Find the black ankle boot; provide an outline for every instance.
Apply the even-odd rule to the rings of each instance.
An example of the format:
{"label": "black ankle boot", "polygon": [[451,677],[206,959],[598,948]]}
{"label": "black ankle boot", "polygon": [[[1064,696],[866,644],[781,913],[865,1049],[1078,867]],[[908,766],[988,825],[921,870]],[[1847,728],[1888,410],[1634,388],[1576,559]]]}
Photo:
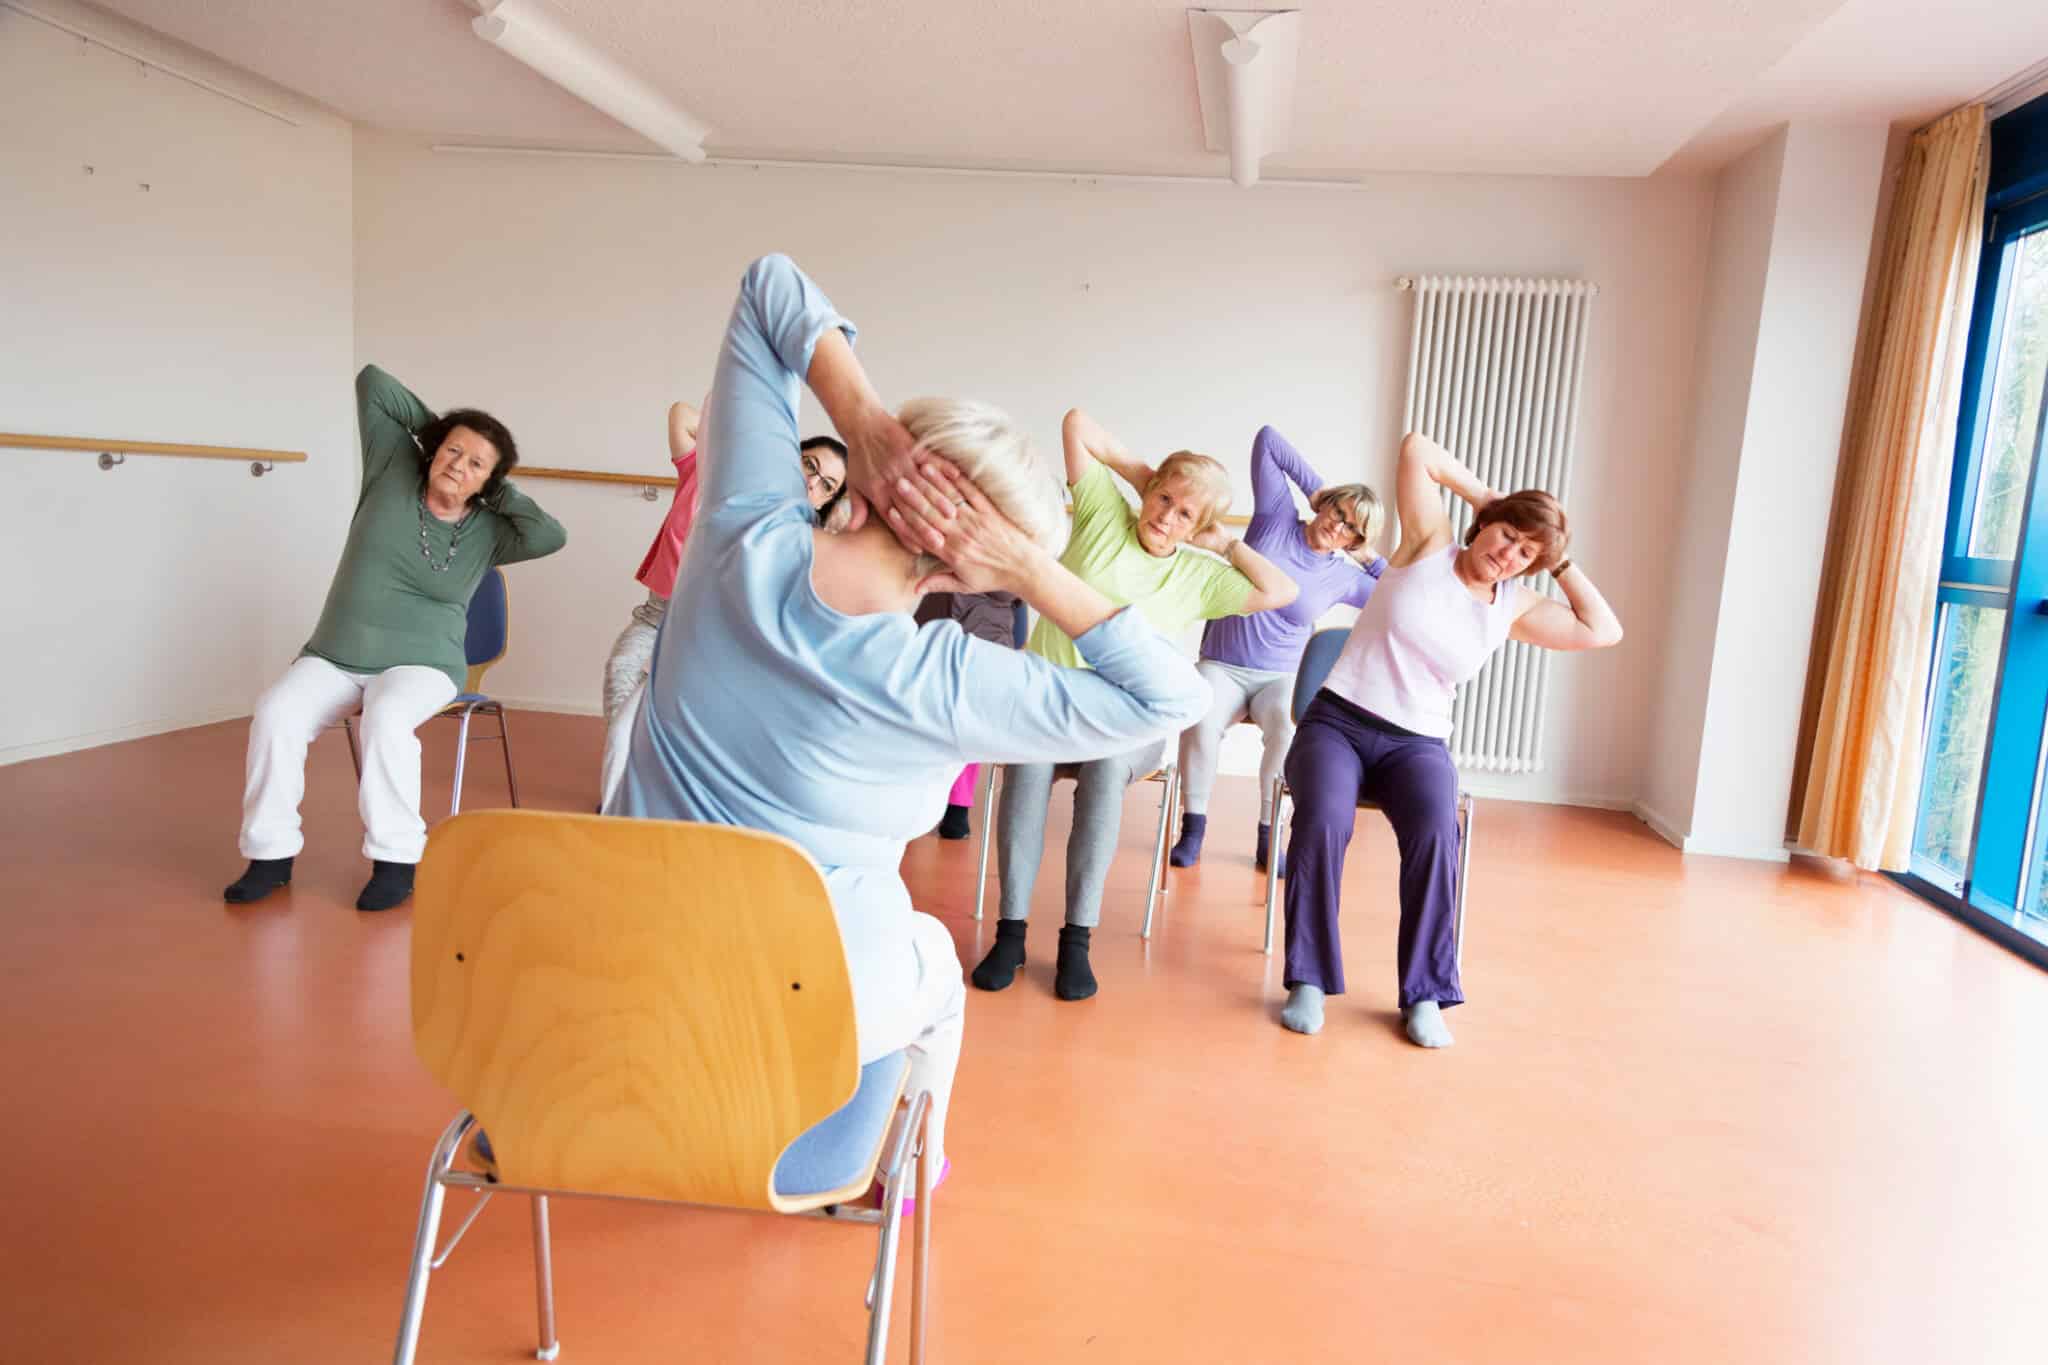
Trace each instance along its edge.
{"label": "black ankle boot", "polygon": [[948,840],[964,840],[970,835],[969,806],[949,803],[945,814],[938,826],[939,837]]}
{"label": "black ankle boot", "polygon": [[1011,985],[1018,970],[1026,962],[1025,941],[1028,920],[1000,919],[997,924],[995,942],[980,964],[971,973],[971,981],[978,988],[988,991],[1000,991]]}
{"label": "black ankle boot", "polygon": [[396,908],[412,895],[415,864],[375,860],[373,864],[373,874],[356,901],[356,909],[363,911],[383,911]]}
{"label": "black ankle boot", "polygon": [[242,876],[223,890],[224,902],[240,904],[255,902],[290,884],[294,859],[288,857],[279,859],[252,859]]}
{"label": "black ankle boot", "polygon": [[1060,931],[1054,992],[1060,1000],[1075,1001],[1088,999],[1097,993],[1097,982],[1089,963],[1090,928],[1068,925]]}

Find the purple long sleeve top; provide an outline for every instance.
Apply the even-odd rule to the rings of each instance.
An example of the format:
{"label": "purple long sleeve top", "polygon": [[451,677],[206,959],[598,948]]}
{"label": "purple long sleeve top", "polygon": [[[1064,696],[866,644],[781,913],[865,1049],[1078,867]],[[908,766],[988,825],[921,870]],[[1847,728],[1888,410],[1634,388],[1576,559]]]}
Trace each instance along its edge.
{"label": "purple long sleeve top", "polygon": [[1325,481],[1274,427],[1264,426],[1256,435],[1251,458],[1254,510],[1243,540],[1296,581],[1300,594],[1286,607],[1210,621],[1201,640],[1200,658],[1276,673],[1295,670],[1317,619],[1335,605],[1364,606],[1387,562],[1377,557],[1367,569],[1342,552],[1321,553],[1308,547],[1302,522],[1288,488],[1289,480],[1311,498]]}

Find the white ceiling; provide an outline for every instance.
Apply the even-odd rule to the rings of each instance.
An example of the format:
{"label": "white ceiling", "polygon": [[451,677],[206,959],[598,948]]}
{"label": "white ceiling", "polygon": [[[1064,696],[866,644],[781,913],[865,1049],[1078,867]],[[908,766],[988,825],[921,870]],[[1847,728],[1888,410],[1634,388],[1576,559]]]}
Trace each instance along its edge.
{"label": "white ceiling", "polygon": [[[1905,0],[1305,0],[1292,149],[1266,160],[1266,175],[1409,171],[1608,175],[1711,169],[1787,117],[1899,119],[1937,113],[2048,54],[2048,5],[2034,0],[1949,0],[1936,20]],[[711,126],[712,155],[1219,175],[1224,158],[1204,152],[1184,3],[1131,0],[552,0],[571,24]],[[356,122],[437,138],[586,149],[649,150],[648,144],[473,36],[462,0],[99,0],[103,7],[317,100]]]}

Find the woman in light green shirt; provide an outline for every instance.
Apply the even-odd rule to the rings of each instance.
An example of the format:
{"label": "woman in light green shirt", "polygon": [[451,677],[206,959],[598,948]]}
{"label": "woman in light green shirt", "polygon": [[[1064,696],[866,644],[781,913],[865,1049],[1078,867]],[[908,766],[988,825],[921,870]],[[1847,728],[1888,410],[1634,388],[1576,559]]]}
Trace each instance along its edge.
{"label": "woman in light green shirt", "polygon": [[249,867],[223,894],[228,903],[254,902],[287,884],[303,838],[299,814],[307,749],[319,732],[361,709],[362,767],[358,799],[373,871],[356,904],[361,911],[390,909],[407,899],[426,835],[420,812],[420,747],[415,730],[455,698],[467,677],[465,638],[469,600],[491,566],[548,556],[567,543],[564,529],[506,479],[519,457],[510,431],[485,412],[462,408],[438,418],[393,377],[370,365],[356,379],[363,466],[360,490],[345,546],[318,623],[297,660],[259,701],[251,725],[239,848]]}
{"label": "woman in light green shirt", "polygon": [[[1218,461],[1189,451],[1175,452],[1153,469],[1078,408],[1063,423],[1066,474],[1073,501],[1073,530],[1061,563],[1117,605],[1135,605],[1154,629],[1170,639],[1200,621],[1285,607],[1299,592],[1293,580],[1217,523],[1230,501],[1229,475]],[[1055,994],[1062,1000],[1087,999],[1098,989],[1089,961],[1089,943],[1118,834],[1124,789],[1158,767],[1165,751],[1163,739],[1116,757],[1080,763],[1067,859],[1066,912],[1056,965]],[[974,984],[984,990],[1004,990],[1024,961],[1025,928],[1042,849],[1055,764],[1041,763],[1006,766],[997,831],[1001,916],[994,945],[972,974]],[[1041,619],[1026,648],[1062,666],[1086,667],[1073,642],[1051,622]],[[1111,476],[1115,474],[1141,492],[1141,507],[1134,514]],[[1195,546],[1221,557],[1182,553],[1183,546]]]}

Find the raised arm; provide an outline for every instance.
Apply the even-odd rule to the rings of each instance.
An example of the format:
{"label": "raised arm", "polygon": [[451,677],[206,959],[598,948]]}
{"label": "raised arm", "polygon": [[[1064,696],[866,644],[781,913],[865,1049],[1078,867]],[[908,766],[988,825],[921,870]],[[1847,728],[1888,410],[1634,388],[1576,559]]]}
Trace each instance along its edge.
{"label": "raised arm", "polygon": [[1251,471],[1254,499],[1254,517],[1296,518],[1297,510],[1288,487],[1290,481],[1310,498],[1324,486],[1324,480],[1295,448],[1272,426],[1266,425],[1256,434],[1251,457]]}
{"label": "raised arm", "polygon": [[915,443],[877,396],[852,350],[853,325],[835,311],[829,299],[786,256],[770,255],[755,261],[745,273],[728,327],[700,437],[711,458],[700,457],[701,503],[706,517],[716,517],[725,504],[738,498],[803,500],[798,417],[801,387],[806,380],[849,445],[849,478],[863,494],[878,449],[910,449]]}
{"label": "raised arm", "polygon": [[1623,637],[1622,625],[1587,573],[1568,562],[1555,577],[1567,600],[1563,603],[1524,587],[1524,605],[1510,631],[1511,638],[1542,648],[1564,651],[1576,651],[1605,648],[1618,644]]}
{"label": "raised arm", "polygon": [[1299,596],[1299,584],[1244,541],[1230,536],[1228,531],[1220,523],[1191,538],[1190,543],[1223,556],[1230,566],[1251,583],[1251,592],[1238,615],[1287,607]]}
{"label": "raised arm", "polygon": [[355,379],[363,468],[364,486],[383,473],[395,459],[418,460],[419,448],[414,436],[434,421],[436,415],[400,382],[373,364],[362,367]]}
{"label": "raised arm", "polygon": [[1092,461],[1100,463],[1141,493],[1153,478],[1154,468],[1137,457],[1087,413],[1075,407],[1063,419],[1062,432],[1066,479],[1070,487],[1080,482]]}
{"label": "raised arm", "polygon": [[560,550],[567,542],[566,530],[557,521],[507,479],[489,506],[502,520],[497,536],[496,563],[506,564],[541,558]]}
{"label": "raised arm", "polygon": [[1482,482],[1447,449],[1419,433],[1410,433],[1402,440],[1397,467],[1396,497],[1402,537],[1392,559],[1397,566],[1404,566],[1448,544],[1452,533],[1449,516],[1438,489],[1444,487],[1479,511],[1500,496]]}
{"label": "raised arm", "polygon": [[668,415],[668,439],[672,462],[681,462],[696,448],[701,414],[697,408],[685,402],[678,401],[671,406]]}

